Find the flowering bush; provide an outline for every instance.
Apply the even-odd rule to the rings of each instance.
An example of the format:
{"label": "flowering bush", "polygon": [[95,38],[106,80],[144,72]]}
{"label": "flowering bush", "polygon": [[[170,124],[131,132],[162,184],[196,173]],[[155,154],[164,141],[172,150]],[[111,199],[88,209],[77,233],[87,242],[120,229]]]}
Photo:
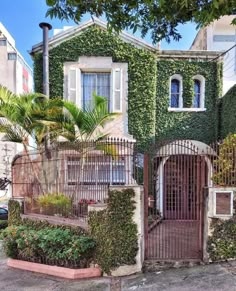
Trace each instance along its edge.
{"label": "flowering bush", "polygon": [[76,235],[68,229],[56,229],[46,228],[38,230],[39,231],[23,226],[18,226],[16,227],[12,226],[5,229],[2,233],[4,248],[6,255],[12,258],[42,263],[53,264],[68,267],[76,267],[83,268],[88,267],[93,258],[95,247],[95,241],[89,237]]}

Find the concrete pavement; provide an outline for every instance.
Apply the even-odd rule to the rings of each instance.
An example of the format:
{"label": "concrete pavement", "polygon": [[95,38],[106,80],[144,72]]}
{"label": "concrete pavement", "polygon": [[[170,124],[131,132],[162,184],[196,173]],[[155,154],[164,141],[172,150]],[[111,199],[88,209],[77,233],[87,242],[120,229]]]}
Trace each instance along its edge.
{"label": "concrete pavement", "polygon": [[176,290],[183,291],[197,291],[201,290],[206,291],[236,291],[236,262],[234,261],[228,263],[214,264],[203,266],[197,266],[190,268],[182,268],[135,275],[121,278],[114,278],[104,277],[99,279],[76,281],[70,281],[57,278],[9,268],[6,265],[6,259],[3,253],[0,250],[0,291],[74,291],[78,290],[89,291],[135,291],[151,291],[164,290],[172,291]]}

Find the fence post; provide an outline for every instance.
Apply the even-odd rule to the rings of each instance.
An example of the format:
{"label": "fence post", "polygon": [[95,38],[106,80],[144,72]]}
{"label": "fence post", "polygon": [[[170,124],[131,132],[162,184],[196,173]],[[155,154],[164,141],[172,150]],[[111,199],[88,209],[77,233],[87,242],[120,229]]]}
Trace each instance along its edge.
{"label": "fence post", "polygon": [[149,158],[148,154],[144,154],[144,237],[145,235],[144,244],[145,244],[144,249],[144,256],[145,260],[147,258],[148,244],[148,201],[149,183]]}

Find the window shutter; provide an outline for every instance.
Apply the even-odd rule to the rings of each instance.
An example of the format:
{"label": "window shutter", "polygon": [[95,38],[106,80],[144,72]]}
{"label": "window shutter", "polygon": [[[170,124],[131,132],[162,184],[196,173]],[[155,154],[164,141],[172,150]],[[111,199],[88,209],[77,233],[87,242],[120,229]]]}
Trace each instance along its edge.
{"label": "window shutter", "polygon": [[113,80],[113,92],[112,97],[113,95],[112,102],[112,106],[113,112],[122,112],[122,70],[119,68],[117,68],[113,70],[112,78]]}
{"label": "window shutter", "polygon": [[68,74],[68,101],[70,101],[74,103],[78,106],[81,107],[81,99],[80,95],[81,81],[81,77],[80,70],[75,68],[70,68]]}

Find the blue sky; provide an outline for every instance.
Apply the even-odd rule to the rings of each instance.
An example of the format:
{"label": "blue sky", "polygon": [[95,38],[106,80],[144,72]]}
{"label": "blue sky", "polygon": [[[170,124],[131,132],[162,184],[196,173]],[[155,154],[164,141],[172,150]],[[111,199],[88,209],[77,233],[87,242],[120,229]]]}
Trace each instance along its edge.
{"label": "blue sky", "polygon": [[[55,28],[61,28],[65,25],[75,25],[72,21],[68,23],[68,22],[55,19],[45,18],[47,7],[44,0],[1,0],[0,16],[0,20],[16,41],[16,46],[17,48],[29,64],[32,66],[32,61],[27,51],[31,49],[32,45],[36,44],[42,40],[42,31],[38,26],[40,22],[48,22]],[[180,27],[180,31],[183,37],[179,42],[172,41],[169,45],[164,40],[161,44],[161,49],[188,49],[190,46],[196,34],[195,24],[188,24]],[[83,20],[88,20],[90,16],[85,16]],[[152,42],[147,38],[146,41]]]}

